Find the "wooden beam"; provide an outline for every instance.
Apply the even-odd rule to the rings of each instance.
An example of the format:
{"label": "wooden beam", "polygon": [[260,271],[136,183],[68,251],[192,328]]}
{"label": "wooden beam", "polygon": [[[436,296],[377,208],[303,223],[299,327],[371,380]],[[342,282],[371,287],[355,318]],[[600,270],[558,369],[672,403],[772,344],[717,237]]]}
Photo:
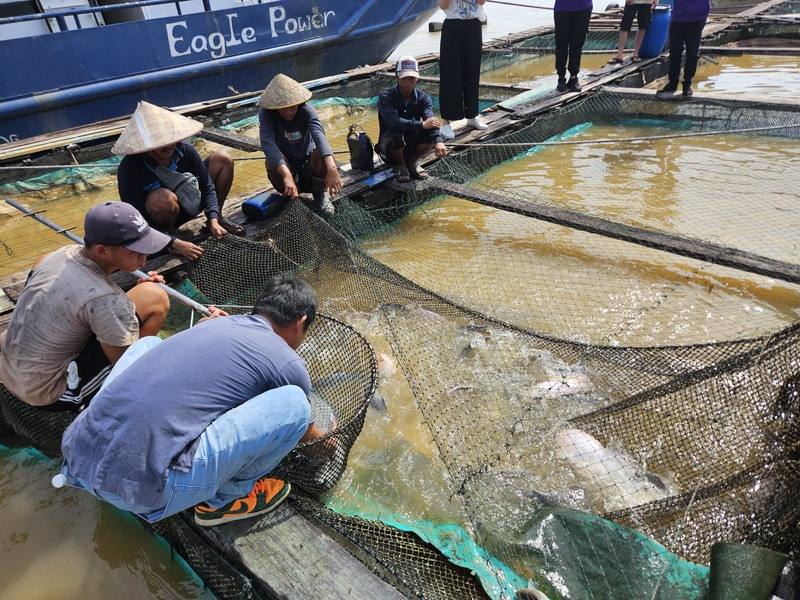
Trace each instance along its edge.
{"label": "wooden beam", "polygon": [[216,143],[248,152],[261,152],[260,142],[254,138],[230,131],[214,127],[205,127],[198,135],[202,138]]}
{"label": "wooden beam", "polygon": [[790,56],[800,56],[800,47],[739,46],[735,47],[729,46],[701,46],[700,51],[704,54],[741,56],[744,55],[767,55]]}
{"label": "wooden beam", "polygon": [[445,193],[498,209],[556,224],[664,251],[683,256],[777,279],[800,285],[800,265],[792,264],[711,243],[661,232],[650,231],[573,211],[507,197],[499,194],[479,190],[433,177],[425,181],[423,186],[418,184],[417,189],[434,188]]}
{"label": "wooden beam", "polygon": [[[744,106],[762,108],[766,106],[773,110],[800,111],[800,95],[797,99],[785,98],[772,98],[765,96],[750,96],[745,94],[703,93],[694,93],[690,100],[683,99],[678,95],[670,97],[660,97],[659,101],[667,102],[720,101]],[[657,90],[641,88],[625,88],[610,86],[603,88],[603,92],[619,96],[656,98]]]}

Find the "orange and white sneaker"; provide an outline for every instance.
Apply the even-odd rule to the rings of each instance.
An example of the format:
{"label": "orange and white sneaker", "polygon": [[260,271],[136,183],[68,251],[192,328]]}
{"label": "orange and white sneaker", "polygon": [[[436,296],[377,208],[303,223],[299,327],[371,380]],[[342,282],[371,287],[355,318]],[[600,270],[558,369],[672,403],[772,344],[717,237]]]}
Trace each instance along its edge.
{"label": "orange and white sneaker", "polygon": [[271,511],[284,501],[290,492],[291,486],[288,482],[278,479],[266,477],[256,481],[252,490],[247,496],[235,500],[219,508],[213,508],[205,503],[197,504],[194,509],[195,524],[206,527],[218,525],[264,514]]}

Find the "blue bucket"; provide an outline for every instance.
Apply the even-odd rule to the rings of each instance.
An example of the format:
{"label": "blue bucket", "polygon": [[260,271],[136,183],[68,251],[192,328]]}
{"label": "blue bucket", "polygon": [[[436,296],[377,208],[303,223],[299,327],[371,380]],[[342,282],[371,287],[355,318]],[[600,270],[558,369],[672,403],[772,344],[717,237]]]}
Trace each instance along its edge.
{"label": "blue bucket", "polygon": [[652,21],[645,34],[639,53],[640,57],[644,59],[653,58],[660,55],[665,50],[669,35],[669,28],[671,12],[671,7],[667,5],[659,5],[653,10]]}

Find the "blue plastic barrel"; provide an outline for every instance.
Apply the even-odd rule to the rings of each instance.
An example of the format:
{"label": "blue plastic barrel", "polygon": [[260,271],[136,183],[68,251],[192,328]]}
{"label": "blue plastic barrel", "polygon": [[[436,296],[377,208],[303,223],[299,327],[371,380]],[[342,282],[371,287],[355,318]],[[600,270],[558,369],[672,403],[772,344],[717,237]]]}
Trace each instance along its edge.
{"label": "blue plastic barrel", "polygon": [[659,5],[653,10],[652,21],[644,36],[640,49],[639,54],[641,58],[652,58],[661,54],[664,50],[668,40],[669,34],[669,27],[671,12],[671,7],[666,5]]}

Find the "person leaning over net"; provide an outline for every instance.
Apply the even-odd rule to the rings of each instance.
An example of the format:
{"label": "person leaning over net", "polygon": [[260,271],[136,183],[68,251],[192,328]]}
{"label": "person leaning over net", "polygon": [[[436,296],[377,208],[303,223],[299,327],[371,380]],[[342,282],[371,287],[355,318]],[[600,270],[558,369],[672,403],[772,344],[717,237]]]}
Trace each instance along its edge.
{"label": "person leaning over net", "polygon": [[442,117],[441,133],[444,139],[454,139],[454,133],[450,121],[459,120],[466,117],[468,126],[477,130],[484,130],[488,127],[479,115],[479,90],[482,44],[481,17],[483,13],[482,8],[486,0],[439,0],[439,6],[446,16],[443,25],[440,42],[440,106]]}
{"label": "person leaning over net", "polygon": [[[141,339],[115,368],[92,404],[66,429],[62,442],[64,462],[61,473],[68,483],[153,523],[193,506],[195,522],[203,527],[221,524],[269,512],[288,496],[290,484],[267,476],[296,445],[325,435],[310,419],[311,380],[305,363],[296,351],[316,317],[315,292],[302,280],[280,275],[270,280],[250,315],[230,316],[214,307],[212,316],[190,329],[164,340],[154,337]],[[333,439],[323,442],[332,451]]]}
{"label": "person leaning over net", "polygon": [[670,23],[669,36],[669,54],[668,83],[658,91],[658,95],[671,95],[677,91],[684,49],[686,49],[682,94],[683,98],[690,98],[693,94],[691,86],[693,78],[696,72],[702,35],[710,9],[710,0],[674,0]]}
{"label": "person leaning over net", "polygon": [[625,5],[620,27],[620,32],[618,40],[618,51],[616,56],[610,60],[608,64],[622,64],[624,61],[624,52],[627,40],[635,17],[637,21],[637,33],[635,38],[633,54],[631,60],[633,62],[641,62],[639,51],[646,33],[652,21],[652,12],[659,0],[628,0]]}
{"label": "person leaning over net", "polygon": [[[558,77],[556,89],[560,92],[580,92],[581,88],[578,81],[583,46],[588,32],[592,9],[592,0],[555,0],[554,13],[555,37],[555,66]],[[568,81],[566,78],[567,69],[571,75]]]}
{"label": "person leaning over net", "polygon": [[202,255],[202,247],[175,237],[180,226],[204,212],[207,219],[206,228],[214,237],[221,237],[228,233],[242,236],[245,229],[222,218],[221,212],[233,180],[234,169],[231,157],[224,152],[216,151],[203,161],[194,146],[182,141],[202,131],[202,123],[146,102],[141,102],[112,149],[113,154],[125,156],[118,167],[117,178],[120,199],[136,207],[153,227],[172,236],[170,247],[180,254],[192,260]]}
{"label": "person leaning over net", "polygon": [[7,330],[0,335],[0,381],[13,394],[28,404],[49,411],[82,411],[96,394],[111,368],[139,337],[156,335],[165,320],[170,304],[167,294],[153,282],[164,282],[156,272],[149,272],[152,282],[141,282],[126,293],[109,277],[116,271],[134,271],[143,267],[148,256],[164,249],[169,242],[169,237],[151,228],[133,206],[119,202],[106,202],[87,211],[84,224],[85,246],[71,245],[63,247],[40,259],[33,268],[20,295]]}
{"label": "person leaning over net", "polygon": [[403,183],[427,177],[427,173],[417,167],[419,159],[433,149],[437,157],[445,157],[446,151],[439,127],[441,122],[433,116],[433,105],[430,96],[415,88],[419,75],[418,63],[413,56],[404,56],[397,61],[396,68],[397,84],[381,93],[378,100],[380,134],[376,150],[388,164],[397,165],[397,181]]}
{"label": "person leaning over net", "polygon": [[277,74],[261,94],[259,117],[261,145],[265,155],[268,178],[278,192],[290,198],[298,198],[300,192],[312,193],[314,203],[311,208],[326,217],[332,216],[335,210],[330,196],[341,191],[343,184],[330,146],[316,110],[307,103],[313,93],[299,83],[284,74]]}

